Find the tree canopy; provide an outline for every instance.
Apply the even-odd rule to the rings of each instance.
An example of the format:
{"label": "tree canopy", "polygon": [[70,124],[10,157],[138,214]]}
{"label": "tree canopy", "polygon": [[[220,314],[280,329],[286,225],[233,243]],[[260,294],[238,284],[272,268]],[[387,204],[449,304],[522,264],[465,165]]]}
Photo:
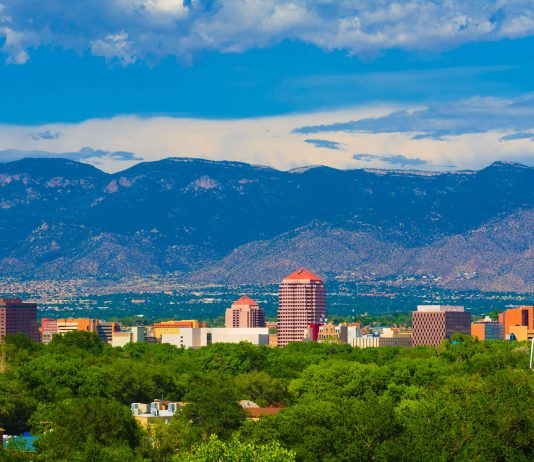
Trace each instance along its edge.
{"label": "tree canopy", "polygon": [[[272,462],[367,461],[534,460],[534,374],[528,368],[529,355],[526,343],[498,341],[480,342],[466,335],[438,347],[357,349],[347,345],[306,343],[271,349],[244,344],[216,344],[197,350],[186,350],[163,344],[132,344],[115,349],[86,333],[75,332],[55,339],[48,345],[35,344],[19,337],[6,338],[7,368],[0,376],[0,426],[12,435],[31,430],[38,438],[33,455],[19,447],[0,449],[0,461],[144,461],[167,462],[206,461],[265,461]],[[138,425],[129,409],[132,402],[150,402],[157,398],[187,403],[168,424],[157,424],[145,429]],[[283,411],[251,422],[237,402],[250,399],[262,406],[283,405]]]}

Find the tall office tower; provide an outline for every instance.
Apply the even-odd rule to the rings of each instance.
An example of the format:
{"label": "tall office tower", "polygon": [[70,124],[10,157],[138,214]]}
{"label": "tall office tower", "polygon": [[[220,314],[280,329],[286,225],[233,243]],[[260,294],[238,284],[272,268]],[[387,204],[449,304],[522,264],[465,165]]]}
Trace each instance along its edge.
{"label": "tall office tower", "polygon": [[302,268],[288,275],[282,282],[279,288],[278,331],[278,346],[284,346],[291,342],[303,342],[305,331],[311,324],[318,324],[324,322],[326,317],[326,292],[323,282],[318,276],[303,268]]}
{"label": "tall office tower", "polygon": [[522,306],[509,309],[499,314],[499,323],[504,326],[504,331],[505,335],[513,334],[517,340],[521,341],[524,340],[531,340],[534,336],[534,306]]}
{"label": "tall office tower", "polygon": [[250,328],[265,327],[265,321],[264,310],[258,306],[256,302],[247,296],[243,295],[226,310],[225,317],[225,328]]}
{"label": "tall office tower", "polygon": [[0,300],[0,342],[2,342],[5,335],[12,334],[22,333],[32,340],[38,342],[40,338],[37,321],[37,304],[33,303],[26,303],[19,299],[10,299],[4,298]]}
{"label": "tall office tower", "polygon": [[450,338],[453,333],[457,332],[465,334],[470,334],[471,322],[471,314],[464,311],[464,306],[425,305],[419,306],[417,311],[412,312],[412,321],[413,331],[412,336],[413,342],[413,346],[424,345],[437,345]]}

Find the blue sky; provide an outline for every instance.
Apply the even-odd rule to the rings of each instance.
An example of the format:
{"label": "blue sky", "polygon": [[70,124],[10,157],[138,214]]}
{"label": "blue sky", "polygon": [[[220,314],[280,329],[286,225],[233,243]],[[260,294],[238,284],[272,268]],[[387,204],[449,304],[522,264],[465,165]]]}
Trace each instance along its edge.
{"label": "blue sky", "polygon": [[286,1],[264,0],[92,0],[35,2],[30,0],[0,0],[0,161],[47,152],[69,156],[112,170],[126,167],[141,159],[151,160],[169,156],[189,156],[248,161],[287,169],[307,164],[326,164],[341,168],[380,167],[437,169],[479,168],[497,159],[534,163],[534,2],[522,0],[499,1],[445,2],[423,0],[391,1],[302,0]]}

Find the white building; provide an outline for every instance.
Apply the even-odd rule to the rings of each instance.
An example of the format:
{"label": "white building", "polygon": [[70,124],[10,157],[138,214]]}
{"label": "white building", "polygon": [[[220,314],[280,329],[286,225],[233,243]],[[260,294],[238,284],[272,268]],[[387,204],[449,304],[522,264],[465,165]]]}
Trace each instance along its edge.
{"label": "white building", "polygon": [[163,334],[160,342],[172,344],[179,347],[188,348],[198,348],[209,345],[213,343],[233,343],[248,342],[255,345],[269,345],[269,333],[268,328],[180,328],[177,334]]}
{"label": "white building", "polygon": [[375,347],[380,347],[380,337],[367,335],[366,336],[356,337],[349,339],[349,343],[350,343],[352,347],[364,348]]}
{"label": "white building", "polygon": [[144,342],[145,340],[145,327],[141,326],[135,326],[127,329],[129,330],[112,332],[112,340],[111,345],[114,347],[122,347],[129,343]]}
{"label": "white building", "polygon": [[354,346],[355,339],[363,337],[362,336],[362,332],[360,326],[356,326],[352,325],[354,326],[348,326],[347,329],[347,341],[350,345]]}

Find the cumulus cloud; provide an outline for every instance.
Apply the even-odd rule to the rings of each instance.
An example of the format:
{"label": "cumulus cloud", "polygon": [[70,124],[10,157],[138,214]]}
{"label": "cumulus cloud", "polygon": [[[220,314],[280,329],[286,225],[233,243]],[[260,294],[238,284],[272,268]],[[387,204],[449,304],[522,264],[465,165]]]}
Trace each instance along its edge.
{"label": "cumulus cloud", "polygon": [[318,148],[324,148],[334,150],[344,150],[344,146],[343,143],[340,143],[335,141],[319,139],[306,139],[303,141],[314,146]]}
{"label": "cumulus cloud", "polygon": [[90,42],[90,48],[92,53],[97,56],[102,56],[109,62],[115,60],[124,65],[133,64],[137,59],[134,53],[132,44],[128,39],[128,34],[123,31],[116,34],[109,34],[103,39],[94,40]]}
{"label": "cumulus cloud", "polygon": [[421,166],[429,163],[428,161],[418,158],[410,158],[400,154],[394,155],[383,155],[361,154],[355,154],[351,157],[357,161],[370,162],[383,162],[392,165],[400,165],[401,167],[412,166]]}
{"label": "cumulus cloud", "polygon": [[31,0],[0,0],[0,34],[4,39],[2,50],[10,62],[22,64],[27,61],[32,48],[44,45],[52,45],[79,51],[88,50],[97,55],[127,65],[139,60],[156,60],[171,55],[187,61],[203,50],[217,50],[225,52],[238,52],[255,47],[266,47],[284,40],[298,40],[328,50],[345,50],[348,54],[363,56],[376,54],[386,49],[425,50],[444,50],[469,42],[524,37],[534,34],[534,11],[529,0],[473,0],[468,2],[459,0],[399,0],[390,2],[371,0],[100,0],[61,0],[38,2]]}

